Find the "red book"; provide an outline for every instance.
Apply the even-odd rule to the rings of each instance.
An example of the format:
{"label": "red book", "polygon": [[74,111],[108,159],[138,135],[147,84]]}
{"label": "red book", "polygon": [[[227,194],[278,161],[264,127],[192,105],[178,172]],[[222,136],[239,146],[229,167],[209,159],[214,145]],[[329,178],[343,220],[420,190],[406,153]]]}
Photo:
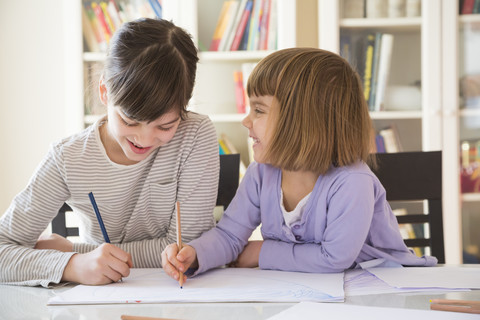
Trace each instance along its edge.
{"label": "red book", "polygon": [[242,16],[238,27],[236,31],[234,39],[232,45],[230,49],[231,51],[235,51],[238,50],[241,41],[244,34],[247,23],[250,17],[253,5],[253,1],[249,0],[246,5],[244,12]]}
{"label": "red book", "polygon": [[473,12],[475,1],[476,0],[464,0],[464,1],[461,14],[472,14]]}

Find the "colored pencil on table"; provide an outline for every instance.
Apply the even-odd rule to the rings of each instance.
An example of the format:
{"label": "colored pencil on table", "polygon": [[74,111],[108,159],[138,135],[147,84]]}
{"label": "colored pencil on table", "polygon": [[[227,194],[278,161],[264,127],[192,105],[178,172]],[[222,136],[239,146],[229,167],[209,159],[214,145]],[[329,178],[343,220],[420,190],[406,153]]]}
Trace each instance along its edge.
{"label": "colored pencil on table", "polygon": [[458,312],[467,313],[480,314],[480,301],[457,300],[441,299],[432,299],[430,307],[431,310],[445,311]]}
{"label": "colored pencil on table", "polygon": [[[182,248],[181,229],[180,207],[180,203],[178,200],[176,203],[176,226],[177,242],[178,250],[180,251]],[[183,288],[184,279],[184,275],[183,272],[180,272],[179,275],[179,280],[180,288]]]}

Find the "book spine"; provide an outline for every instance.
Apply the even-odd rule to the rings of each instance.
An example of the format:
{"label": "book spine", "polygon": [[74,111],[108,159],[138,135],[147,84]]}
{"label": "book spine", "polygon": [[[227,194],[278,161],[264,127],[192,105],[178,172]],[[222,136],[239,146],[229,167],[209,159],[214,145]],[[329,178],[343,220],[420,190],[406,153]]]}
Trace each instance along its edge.
{"label": "book spine", "polygon": [[225,26],[225,19],[228,9],[230,5],[230,1],[225,1],[222,6],[221,10],[215,29],[209,49],[211,51],[217,51]]}
{"label": "book spine", "polygon": [[248,39],[247,50],[255,50],[255,38],[257,37],[258,29],[258,23],[260,15],[262,3],[262,0],[255,0],[249,26],[249,34]]}
{"label": "book spine", "polygon": [[218,51],[225,51],[226,49],[227,40],[229,36],[232,31],[231,30],[233,26],[239,3],[238,1],[232,1],[229,7],[226,18],[225,26],[225,30],[224,30],[219,44]]}
{"label": "book spine", "polygon": [[475,4],[475,0],[464,0],[464,1],[461,13],[464,14],[472,14],[474,9]]}
{"label": "book spine", "polygon": [[375,110],[379,111],[384,109],[384,100],[386,87],[388,82],[388,78],[390,70],[390,66],[391,58],[393,47],[393,34],[382,34],[379,63],[377,91],[375,97]]}
{"label": "book spine", "polygon": [[243,13],[238,27],[231,46],[230,49],[231,51],[235,51],[239,49],[241,41],[245,33],[250,16],[252,10],[253,2],[252,0],[249,0],[246,5]]}
{"label": "book spine", "polygon": [[162,7],[158,0],[148,0],[149,3],[156,16],[158,19],[162,19]]}
{"label": "book spine", "polygon": [[234,71],[234,78],[235,92],[236,102],[237,112],[241,114],[246,114],[245,95],[243,84],[243,76],[241,71]]}
{"label": "book spine", "polygon": [[101,8],[96,2],[92,2],[91,5],[92,8],[94,13],[95,13],[96,19],[101,27],[102,31],[102,33],[107,44],[108,44],[112,35],[110,30],[105,19],[103,12]]}
{"label": "book spine", "polygon": [[100,51],[99,43],[100,41],[97,36],[89,20],[85,7],[82,7],[82,29],[86,44],[87,44],[88,50],[92,52],[96,52]]}
{"label": "book spine", "polygon": [[375,108],[375,101],[377,92],[378,78],[378,68],[380,55],[381,41],[382,33],[378,32],[375,35],[374,53],[373,54],[372,69],[371,86],[370,95],[368,100],[369,110],[374,112]]}
{"label": "book spine", "polygon": [[232,27],[227,37],[225,45],[225,50],[227,51],[231,50],[232,45],[236,34],[240,24],[240,22],[244,13],[246,6],[248,0],[241,0],[241,1],[238,7]]}
{"label": "book spine", "polygon": [[375,35],[373,34],[368,34],[366,37],[366,44],[365,61],[364,76],[363,80],[364,96],[367,103],[370,96],[371,86],[372,70],[373,56],[375,40]]}

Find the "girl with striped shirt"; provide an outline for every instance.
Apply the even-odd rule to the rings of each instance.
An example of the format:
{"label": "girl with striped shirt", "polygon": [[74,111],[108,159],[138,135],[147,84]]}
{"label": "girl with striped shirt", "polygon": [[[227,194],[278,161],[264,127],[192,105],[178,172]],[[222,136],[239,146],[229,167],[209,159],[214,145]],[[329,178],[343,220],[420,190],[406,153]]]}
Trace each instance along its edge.
{"label": "girl with striped shirt", "polygon": [[[197,51],[191,38],[184,30],[165,20],[141,19],[123,25],[112,38],[104,71],[99,84],[100,99],[107,108],[107,115],[81,132],[53,144],[24,190],[15,197],[7,211],[0,219],[0,283],[45,286],[63,281],[94,285],[114,282],[128,275],[131,267],[161,267],[161,253],[168,243],[175,241],[175,221],[172,217],[176,201],[182,202],[182,234],[185,241],[190,241],[214,226],[213,213],[217,192],[219,169],[218,147],[215,130],[209,118],[186,110],[186,106],[192,94],[198,59]],[[80,219],[80,242],[74,243],[56,234],[39,238],[65,201]],[[89,192],[93,192],[111,243],[105,243],[89,198]]]}

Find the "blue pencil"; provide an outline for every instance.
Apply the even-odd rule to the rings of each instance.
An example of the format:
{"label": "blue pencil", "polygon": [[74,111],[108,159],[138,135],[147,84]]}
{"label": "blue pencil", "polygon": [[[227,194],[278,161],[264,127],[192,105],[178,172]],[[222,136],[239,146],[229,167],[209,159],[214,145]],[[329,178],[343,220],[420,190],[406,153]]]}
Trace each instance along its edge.
{"label": "blue pencil", "polygon": [[93,194],[94,193],[90,192],[89,195],[90,200],[94,210],[100,227],[105,241],[106,243],[110,243],[110,239],[109,238],[104,224],[98,208]]}

